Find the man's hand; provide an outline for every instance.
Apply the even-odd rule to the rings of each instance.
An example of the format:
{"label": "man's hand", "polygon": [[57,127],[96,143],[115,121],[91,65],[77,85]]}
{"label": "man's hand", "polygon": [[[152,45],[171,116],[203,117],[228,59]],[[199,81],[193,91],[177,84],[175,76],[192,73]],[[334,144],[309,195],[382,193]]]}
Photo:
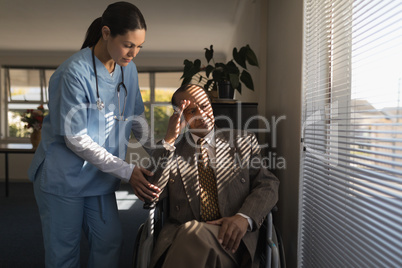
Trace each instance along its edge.
{"label": "man's hand", "polygon": [[145,201],[145,199],[151,200],[158,196],[160,189],[156,186],[150,183],[145,179],[144,174],[148,176],[152,176],[153,174],[152,172],[147,170],[143,167],[135,166],[130,179],[129,182],[138,198],[143,201]]}
{"label": "man's hand", "polygon": [[179,107],[176,107],[174,112],[173,114],[170,118],[168,124],[167,132],[164,139],[165,141],[166,142],[170,144],[175,144],[174,143],[184,126],[185,126],[181,119],[182,119],[183,111],[190,105],[190,101],[188,100],[182,100]]}
{"label": "man's hand", "polygon": [[218,236],[218,240],[226,250],[231,250],[233,253],[236,252],[240,244],[242,238],[243,238],[247,231],[249,224],[247,219],[237,214],[231,217],[225,217],[214,221],[210,221],[206,223],[222,226],[221,227]]}

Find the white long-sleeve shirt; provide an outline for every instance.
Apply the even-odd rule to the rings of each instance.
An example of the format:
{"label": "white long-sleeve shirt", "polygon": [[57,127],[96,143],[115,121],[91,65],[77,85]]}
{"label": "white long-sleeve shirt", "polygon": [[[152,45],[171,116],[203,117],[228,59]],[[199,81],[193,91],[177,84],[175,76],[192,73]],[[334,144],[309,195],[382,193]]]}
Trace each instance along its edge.
{"label": "white long-sleeve shirt", "polygon": [[[116,156],[110,153],[104,148],[97,143],[87,134],[82,135],[68,136],[63,137],[68,148],[83,159],[96,167],[103,172],[111,174],[123,181],[128,182],[130,179],[135,166],[134,164],[130,164]],[[134,120],[131,129],[135,137],[140,141],[143,136],[148,137],[143,145],[144,148],[149,154],[152,147],[150,143],[150,132],[148,124],[145,128],[143,124],[137,123],[141,120]],[[140,116],[146,123],[144,112]]]}

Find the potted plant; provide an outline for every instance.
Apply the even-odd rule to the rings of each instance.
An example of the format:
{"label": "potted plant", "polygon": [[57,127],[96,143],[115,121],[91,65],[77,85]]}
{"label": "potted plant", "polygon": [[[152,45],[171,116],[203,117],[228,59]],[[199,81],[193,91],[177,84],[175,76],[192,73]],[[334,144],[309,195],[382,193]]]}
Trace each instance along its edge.
{"label": "potted plant", "polygon": [[250,74],[247,70],[247,64],[258,67],[258,61],[254,52],[249,45],[244,46],[237,50],[236,46],[233,50],[233,58],[226,63],[219,62],[215,62],[213,57],[214,53],[213,46],[212,44],[209,49],[205,47],[205,57],[207,61],[207,66],[201,67],[201,60],[197,59],[193,61],[188,60],[184,60],[184,68],[182,78],[182,85],[190,83],[195,77],[199,83],[203,84],[204,89],[208,92],[214,91],[216,92],[219,88],[219,98],[229,98],[233,99],[235,89],[241,94],[242,90],[242,83],[249,89],[254,90],[254,86],[252,78]]}
{"label": "potted plant", "polygon": [[26,123],[25,128],[30,129],[28,128],[33,128],[33,131],[30,136],[30,139],[34,149],[36,149],[41,139],[41,130],[43,121],[45,116],[46,116],[46,112],[43,106],[44,105],[39,105],[36,110],[32,109],[28,109],[23,115],[21,119],[21,121]]}

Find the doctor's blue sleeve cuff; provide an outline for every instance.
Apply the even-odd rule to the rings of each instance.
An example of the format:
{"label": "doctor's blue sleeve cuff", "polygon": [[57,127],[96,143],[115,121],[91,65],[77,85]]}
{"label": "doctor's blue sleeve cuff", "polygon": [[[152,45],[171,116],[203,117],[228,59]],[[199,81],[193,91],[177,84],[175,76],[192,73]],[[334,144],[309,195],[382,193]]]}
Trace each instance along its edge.
{"label": "doctor's blue sleeve cuff", "polygon": [[95,166],[103,172],[108,173],[126,182],[130,180],[135,165],[130,164],[108,152],[107,150],[92,140],[89,135],[83,134],[85,135],[69,136],[65,136],[66,146],[81,158]]}

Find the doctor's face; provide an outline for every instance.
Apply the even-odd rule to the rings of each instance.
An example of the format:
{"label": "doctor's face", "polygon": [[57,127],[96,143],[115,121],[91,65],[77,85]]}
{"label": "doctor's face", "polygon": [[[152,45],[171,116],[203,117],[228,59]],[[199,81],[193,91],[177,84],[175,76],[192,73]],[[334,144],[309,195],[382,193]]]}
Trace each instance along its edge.
{"label": "doctor's face", "polygon": [[183,110],[183,115],[190,128],[190,131],[194,134],[200,137],[203,137],[209,133],[213,129],[215,121],[211,104],[205,92],[202,87],[196,86],[192,86],[192,87],[183,92],[178,93],[175,99],[175,103],[179,103],[183,100],[189,100],[190,104]]}
{"label": "doctor's face", "polygon": [[146,31],[143,29],[136,29],[138,30],[129,31],[124,35],[118,35],[114,37],[108,37],[107,48],[109,53],[111,57],[118,65],[123,66],[127,66],[132,59],[138,54],[142,46],[145,41],[145,35]]}

